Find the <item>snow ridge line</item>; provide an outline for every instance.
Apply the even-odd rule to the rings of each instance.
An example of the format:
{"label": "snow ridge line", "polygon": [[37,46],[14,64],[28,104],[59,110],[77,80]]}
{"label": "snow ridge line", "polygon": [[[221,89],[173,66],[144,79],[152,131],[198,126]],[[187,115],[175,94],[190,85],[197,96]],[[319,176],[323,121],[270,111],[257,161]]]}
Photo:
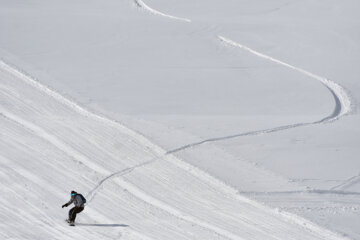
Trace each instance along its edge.
{"label": "snow ridge line", "polygon": [[116,181],[125,189],[126,189],[138,198],[158,208],[163,210],[176,217],[185,221],[195,224],[204,228],[212,231],[226,238],[236,240],[245,240],[245,239],[226,230],[213,225],[199,219],[191,215],[182,213],[181,211],[149,195],[138,188],[134,185],[128,182],[123,179],[117,179]]}
{"label": "snow ridge line", "polygon": [[57,92],[47,87],[36,80],[27,74],[4,62],[4,61],[0,60],[0,67],[18,77],[26,83],[34,87],[40,91],[43,92],[52,97],[64,105],[69,107],[80,114],[87,117],[92,118],[97,121],[106,124],[115,128],[125,133],[138,140],[142,144],[147,147],[151,149],[159,155],[164,155],[165,151],[151,142],[142,135],[126,127],[122,124],[114,120],[109,119],[100,115],[94,113],[82,107],[73,101],[66,98]]}
{"label": "snow ridge line", "polygon": [[165,17],[176,20],[186,22],[191,22],[191,20],[190,19],[178,17],[166,14],[154,9],[150,7],[141,0],[134,0],[134,2],[138,7],[142,8],[147,11],[155,15],[157,15]]}
{"label": "snow ridge line", "polygon": [[[162,149],[148,140],[142,135],[126,127],[118,122],[96,114],[87,110],[56,92],[48,88],[27,74],[20,71],[6,63],[0,60],[0,67],[18,77],[26,83],[47,94],[80,114],[106,124],[124,132],[140,142],[145,146],[151,149],[159,155],[168,155],[163,159],[172,163],[178,167],[191,173],[198,178],[216,188],[223,193],[240,201],[251,205],[260,209],[269,214],[276,215],[292,223],[297,224],[302,227],[307,231],[314,232],[324,237],[328,240],[332,239],[336,240],[343,239],[350,239],[345,237],[324,228],[306,219],[291,213],[281,212],[264,205],[239,194],[237,190],[218,179],[217,179],[200,169],[179,159],[173,155],[168,154]],[[129,190],[136,190],[137,188],[129,183],[125,182],[127,186],[131,186]],[[201,226],[205,227],[208,223],[200,221]],[[210,230],[220,229],[218,227],[214,226]],[[229,233],[228,238],[232,239],[232,233]],[[184,215],[183,214],[178,216],[185,220]],[[157,207],[157,203],[149,203]],[[192,218],[192,216],[187,216]]]}
{"label": "snow ridge line", "polygon": [[4,117],[9,119],[34,132],[40,137],[44,139],[62,151],[80,162],[84,164],[91,169],[102,174],[109,174],[109,171],[106,170],[101,166],[97,164],[92,162],[90,159],[62,141],[60,140],[55,136],[48,133],[43,129],[36,125],[24,119],[19,117],[14,114],[7,111],[2,108],[0,108],[0,115],[3,115]]}

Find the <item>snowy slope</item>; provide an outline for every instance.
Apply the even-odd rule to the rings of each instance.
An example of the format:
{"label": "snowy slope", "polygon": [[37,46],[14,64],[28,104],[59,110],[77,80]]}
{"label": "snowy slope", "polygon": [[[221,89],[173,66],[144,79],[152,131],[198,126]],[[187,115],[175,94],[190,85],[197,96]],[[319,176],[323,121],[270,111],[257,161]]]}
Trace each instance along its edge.
{"label": "snowy slope", "polygon": [[[2,183],[1,215],[8,220],[2,224],[2,237],[16,239],[64,239],[76,237],[87,239],[114,239],[121,236],[125,239],[310,239],[342,239],[336,235],[300,218],[272,210],[238,195],[235,191],[202,172],[169,155],[139,135],[126,128],[120,124],[89,112],[4,63],[1,63],[1,120],[2,129],[1,145]],[[81,228],[69,229],[63,221],[65,211],[59,211],[61,201],[65,202],[67,193],[74,186],[78,186],[77,190],[87,194],[88,202],[86,210],[79,218]],[[100,228],[107,226],[112,228]]]}
{"label": "snowy slope", "polygon": [[[357,10],[359,5],[356,1],[346,0],[341,4],[334,0],[317,2],[309,1],[262,0],[250,1],[182,1],[178,0],[90,1],[18,1],[2,0],[0,11],[0,58],[5,60],[0,65],[1,177],[2,191],[0,215],[10,220],[1,224],[0,237],[15,239],[64,239],[68,238],[109,239],[344,239],[330,230],[358,239],[360,203],[358,199],[359,181],[358,145],[360,128],[356,100],[360,96],[357,63],[360,58]],[[59,209],[74,188],[86,195],[89,201],[86,211],[79,216],[79,227],[74,230],[65,225],[66,211]],[[92,113],[94,109],[115,120]],[[261,205],[257,201],[264,202],[277,210]],[[116,121],[122,122],[138,132],[129,129]],[[207,174],[226,182],[228,186]],[[318,226],[300,216],[322,225]],[[51,86],[52,91],[40,83]]]}

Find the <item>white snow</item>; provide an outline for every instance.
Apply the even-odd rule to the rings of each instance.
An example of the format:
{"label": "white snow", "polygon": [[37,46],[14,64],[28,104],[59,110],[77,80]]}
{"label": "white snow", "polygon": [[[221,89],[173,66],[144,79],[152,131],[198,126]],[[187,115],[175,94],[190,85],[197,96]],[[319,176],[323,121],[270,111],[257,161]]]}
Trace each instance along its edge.
{"label": "white snow", "polygon": [[[43,1],[1,0],[0,5],[0,181],[1,186],[0,215],[4,220],[0,225],[0,239],[296,239],[360,239],[360,170],[359,153],[360,131],[357,100],[360,96],[359,69],[357,65],[360,59],[360,33],[359,2],[354,0],[336,1],[246,0],[192,0],[112,0],[108,1],[88,0]],[[69,227],[64,221],[68,209],[61,209],[73,189],[82,193],[89,199],[85,211],[78,215],[76,228]]]}

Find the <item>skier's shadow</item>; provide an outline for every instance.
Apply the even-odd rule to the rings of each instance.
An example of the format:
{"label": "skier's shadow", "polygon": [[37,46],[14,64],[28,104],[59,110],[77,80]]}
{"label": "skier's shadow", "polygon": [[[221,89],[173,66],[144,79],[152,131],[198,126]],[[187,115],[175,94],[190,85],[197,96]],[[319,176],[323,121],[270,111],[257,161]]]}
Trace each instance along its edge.
{"label": "skier's shadow", "polygon": [[123,224],[101,224],[93,223],[95,224],[87,223],[78,223],[75,225],[80,226],[89,226],[104,227],[129,227],[129,225]]}

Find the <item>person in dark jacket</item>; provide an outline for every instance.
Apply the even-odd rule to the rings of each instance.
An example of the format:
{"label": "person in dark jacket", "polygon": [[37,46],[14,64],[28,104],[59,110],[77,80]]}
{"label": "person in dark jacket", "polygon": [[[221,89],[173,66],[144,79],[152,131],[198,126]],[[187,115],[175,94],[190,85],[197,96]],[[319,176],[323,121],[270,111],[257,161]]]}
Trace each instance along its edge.
{"label": "person in dark jacket", "polygon": [[80,194],[75,191],[71,191],[71,197],[70,201],[63,205],[62,204],[62,208],[67,207],[73,203],[74,203],[75,206],[69,210],[69,217],[67,220],[67,221],[70,225],[71,226],[75,226],[75,223],[76,215],[84,210],[85,202],[86,204],[86,199]]}

